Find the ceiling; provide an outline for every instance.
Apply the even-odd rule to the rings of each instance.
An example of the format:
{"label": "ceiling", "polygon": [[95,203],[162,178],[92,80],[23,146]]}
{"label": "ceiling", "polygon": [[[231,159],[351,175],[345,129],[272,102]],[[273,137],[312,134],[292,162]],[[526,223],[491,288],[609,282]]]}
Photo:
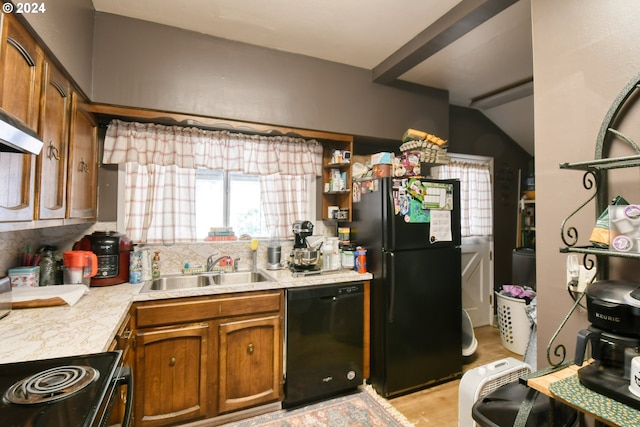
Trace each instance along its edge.
{"label": "ceiling", "polygon": [[421,85],[449,90],[450,104],[479,109],[530,154],[534,155],[533,122],[533,72],[530,0],[274,0],[135,0],[92,0],[95,10],[158,23],[273,49],[304,55],[371,70],[372,80],[378,83],[401,86]]}

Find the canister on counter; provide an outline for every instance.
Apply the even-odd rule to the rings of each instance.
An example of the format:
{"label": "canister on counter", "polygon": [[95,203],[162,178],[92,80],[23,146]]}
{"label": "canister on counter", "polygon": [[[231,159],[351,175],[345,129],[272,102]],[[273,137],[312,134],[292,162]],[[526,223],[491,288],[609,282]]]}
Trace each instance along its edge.
{"label": "canister on counter", "polygon": [[367,272],[366,260],[366,256],[367,250],[364,248],[359,246],[356,250],[355,255],[355,269],[358,273],[363,274]]}
{"label": "canister on counter", "polygon": [[137,245],[134,245],[134,251],[133,249],[130,253],[129,282],[129,283],[133,284],[137,284],[142,282],[143,258],[143,251],[135,247]]}
{"label": "canister on counter", "polygon": [[356,246],[347,244],[346,245],[342,245],[341,250],[341,262],[342,268],[354,269],[355,263],[355,254]]}

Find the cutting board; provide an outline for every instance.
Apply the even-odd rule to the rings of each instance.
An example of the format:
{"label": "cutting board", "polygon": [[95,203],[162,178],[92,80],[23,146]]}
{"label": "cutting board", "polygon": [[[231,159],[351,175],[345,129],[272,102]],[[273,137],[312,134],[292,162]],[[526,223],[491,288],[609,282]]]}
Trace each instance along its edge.
{"label": "cutting board", "polygon": [[83,285],[53,285],[55,286],[31,287],[17,287],[12,289],[12,309],[18,309],[48,307],[66,305],[73,306],[89,289]]}

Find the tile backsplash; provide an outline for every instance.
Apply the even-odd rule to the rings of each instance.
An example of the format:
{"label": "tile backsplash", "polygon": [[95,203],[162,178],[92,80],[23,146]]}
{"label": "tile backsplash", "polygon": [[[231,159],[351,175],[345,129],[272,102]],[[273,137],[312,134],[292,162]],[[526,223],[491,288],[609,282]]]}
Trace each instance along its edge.
{"label": "tile backsplash", "polygon": [[14,231],[0,232],[0,277],[6,276],[8,269],[20,265],[20,256],[28,247],[31,252],[36,252],[43,246],[47,245],[57,247],[59,252],[71,250],[74,243],[81,239],[84,235],[92,233],[94,231],[106,231],[115,229],[115,223],[102,222],[102,223],[71,225],[37,229]]}
{"label": "tile backsplash", "polygon": [[[72,225],[29,230],[0,232],[0,277],[6,276],[8,269],[19,265],[20,256],[28,246],[30,251],[34,252],[46,245],[57,247],[60,253],[71,250],[74,243],[86,235],[98,231],[117,230],[116,222],[100,222],[92,224]],[[235,241],[233,242],[199,242],[190,244],[158,245],[146,245],[141,247],[149,250],[152,254],[158,250],[160,257],[162,274],[181,272],[186,261],[191,265],[205,265],[209,255],[219,256],[228,255],[239,259],[239,268],[244,270],[253,268],[252,254],[249,241]],[[267,241],[260,241],[257,253],[258,268],[265,268],[267,261]],[[294,241],[285,240],[281,242],[283,260],[289,255]]]}

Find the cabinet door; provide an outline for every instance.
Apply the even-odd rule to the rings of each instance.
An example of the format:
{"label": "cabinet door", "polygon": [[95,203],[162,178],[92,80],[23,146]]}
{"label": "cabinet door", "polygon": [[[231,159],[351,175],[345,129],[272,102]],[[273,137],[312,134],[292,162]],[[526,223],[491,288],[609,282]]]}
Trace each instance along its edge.
{"label": "cabinet door", "polygon": [[51,62],[45,62],[42,92],[42,104],[40,118],[40,134],[44,142],[43,149],[37,160],[36,175],[38,179],[36,191],[37,209],[36,219],[64,219],[66,212],[66,190],[67,168],[69,111],[71,103],[70,83],[56,67]]}
{"label": "cabinet door", "polygon": [[[42,52],[34,40],[12,15],[2,14],[2,38],[0,42],[1,55],[0,76],[0,107],[20,120],[33,129],[37,130],[43,58]],[[1,152],[0,157],[0,186],[4,189],[0,193],[0,221],[20,221],[34,219],[34,180],[35,156],[28,154],[21,154]]]}
{"label": "cabinet door", "polygon": [[219,328],[219,386],[218,409],[220,413],[236,410],[273,401],[281,400],[282,357],[281,320],[279,315],[270,316],[244,320],[231,320],[220,323]]}
{"label": "cabinet door", "polygon": [[[122,350],[121,366],[128,366],[133,369],[134,360],[132,348],[133,336],[133,318],[129,313],[118,329],[117,333],[107,351]],[[127,393],[126,386],[117,388],[117,394],[115,403],[112,412],[110,416],[108,425],[116,425],[121,423],[123,419],[127,402]]]}
{"label": "cabinet door", "polygon": [[143,331],[136,333],[134,397],[135,404],[134,417],[136,426],[160,426],[207,417],[207,364],[208,354],[207,339],[209,331],[207,323]]}
{"label": "cabinet door", "polygon": [[82,108],[82,102],[78,98],[77,93],[72,93],[72,100],[68,175],[67,198],[67,218],[76,218],[93,219],[97,215],[97,169],[98,165],[97,158],[97,124],[91,114]]}

